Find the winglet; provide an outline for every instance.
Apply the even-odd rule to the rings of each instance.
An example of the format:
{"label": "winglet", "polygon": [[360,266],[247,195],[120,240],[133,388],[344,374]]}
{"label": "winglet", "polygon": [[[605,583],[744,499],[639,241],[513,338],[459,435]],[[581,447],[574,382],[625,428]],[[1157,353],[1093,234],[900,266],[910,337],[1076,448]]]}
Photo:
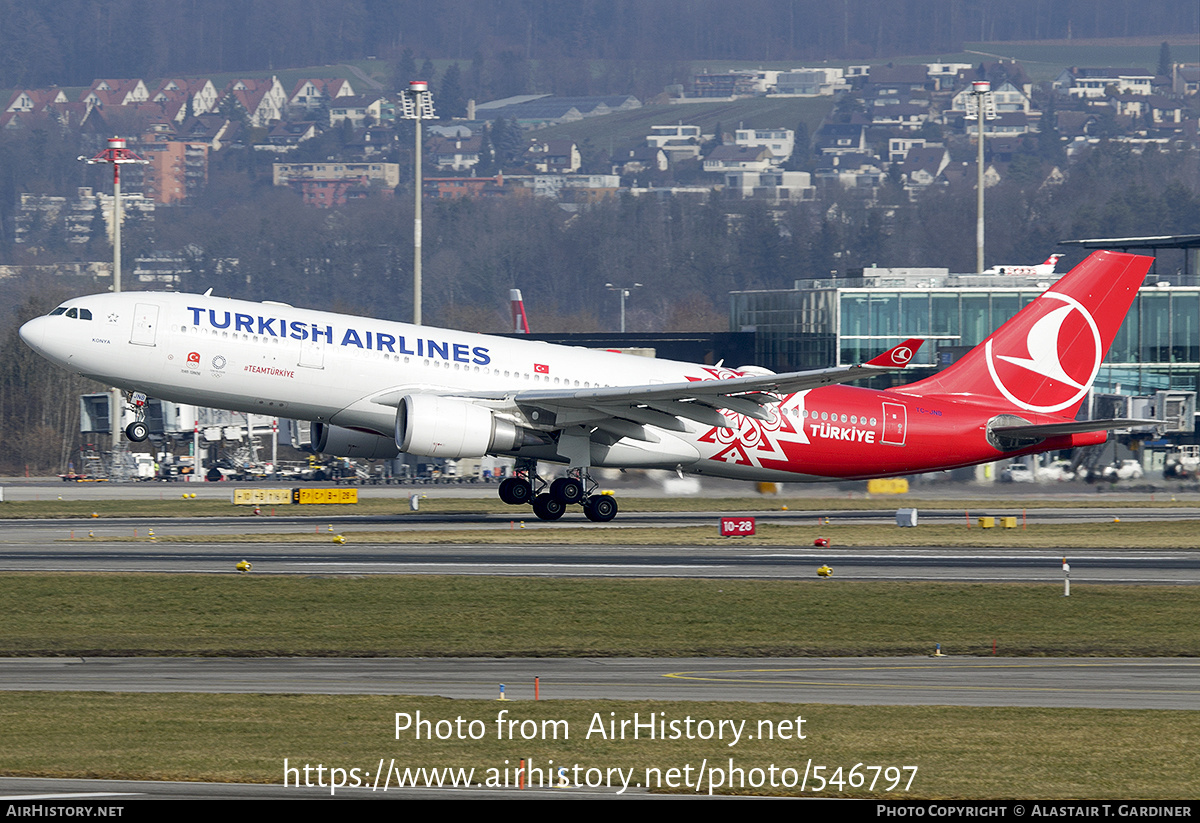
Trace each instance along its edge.
{"label": "winglet", "polygon": [[906,367],[924,342],[924,338],[910,338],[863,364],[865,366],[884,368],[902,368]]}

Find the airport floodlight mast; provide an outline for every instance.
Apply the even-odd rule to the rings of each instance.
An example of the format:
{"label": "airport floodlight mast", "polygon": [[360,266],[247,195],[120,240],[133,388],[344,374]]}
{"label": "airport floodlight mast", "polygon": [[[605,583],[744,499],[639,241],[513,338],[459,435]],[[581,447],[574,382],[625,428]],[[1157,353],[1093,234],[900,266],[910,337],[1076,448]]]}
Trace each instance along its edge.
{"label": "airport floodlight mast", "polygon": [[625,308],[626,298],[631,294],[633,289],[640,288],[643,284],[639,283],[635,283],[630,286],[620,286],[610,283],[606,283],[605,288],[609,290],[618,292],[620,297],[620,331],[623,335],[626,330],[626,312]]}
{"label": "airport floodlight mast", "polygon": [[[113,292],[121,292],[121,229],[123,213],[121,204],[120,167],[125,164],[148,164],[149,161],[139,157],[128,148],[126,139],[115,136],[108,139],[106,149],[90,159],[81,155],[78,160],[91,164],[111,164],[113,168],[113,209],[112,213],[113,239]],[[110,413],[114,453],[120,444],[120,425],[122,406],[120,389],[113,388],[111,392]]]}
{"label": "airport floodlight mast", "polygon": [[114,260],[113,283],[113,292],[121,292],[121,226],[123,214],[121,205],[120,166],[126,164],[148,164],[148,161],[138,156],[128,149],[126,139],[114,136],[108,139],[108,148],[91,158],[80,156],[78,160],[91,164],[111,164],[113,168],[113,210],[112,215]]}
{"label": "airport floodlight mast", "polygon": [[984,273],[984,242],[985,234],[984,211],[984,121],[997,119],[994,99],[990,89],[990,81],[975,81],[972,85],[972,89],[966,100],[966,120],[978,119],[977,190],[977,230],[976,235],[977,255],[976,274]]}
{"label": "airport floodlight mast", "polygon": [[415,189],[414,239],[413,324],[422,325],[422,295],[421,268],[422,244],[422,120],[435,118],[432,97],[427,81],[410,81],[409,89],[401,92],[400,99],[402,109],[401,118],[415,120],[414,189]]}

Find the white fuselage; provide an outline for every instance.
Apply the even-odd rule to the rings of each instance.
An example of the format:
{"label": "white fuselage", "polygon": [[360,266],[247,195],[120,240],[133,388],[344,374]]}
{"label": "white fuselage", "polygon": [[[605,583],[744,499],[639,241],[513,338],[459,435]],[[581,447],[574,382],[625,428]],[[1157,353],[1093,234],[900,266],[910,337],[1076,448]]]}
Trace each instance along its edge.
{"label": "white fuselage", "polygon": [[[505,398],[522,391],[677,383],[736,375],[727,369],[296,308],[280,303],[260,303],[180,293],[129,292],[76,298],[62,304],[88,320],[63,314],[36,318],[23,328],[22,335],[37,351],[70,370],[103,382],[165,400],[317,422],[393,438],[399,398],[412,393],[473,398],[535,430],[539,423]],[[623,440],[610,449],[593,450],[593,465],[681,467],[693,470],[722,445],[697,443],[711,427],[685,420],[686,432],[656,431],[657,443]],[[705,461],[704,473],[762,478],[762,468],[720,461]],[[537,455],[553,460],[553,450]]]}

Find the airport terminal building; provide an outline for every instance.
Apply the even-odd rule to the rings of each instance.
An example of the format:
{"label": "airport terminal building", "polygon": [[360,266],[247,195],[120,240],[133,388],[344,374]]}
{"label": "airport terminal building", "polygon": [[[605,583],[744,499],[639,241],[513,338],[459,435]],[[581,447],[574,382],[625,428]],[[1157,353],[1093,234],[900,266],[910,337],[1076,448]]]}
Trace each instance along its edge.
{"label": "airport terminal building", "polygon": [[[920,375],[904,374],[903,382],[911,382],[953,362],[1049,287],[1063,272],[1049,277],[951,274],[947,269],[929,268],[887,269],[873,268],[851,271],[847,277],[796,281],[794,289],[731,292],[731,330],[755,333],[755,362],[779,372],[860,363],[912,336],[927,339],[912,364],[922,368]],[[1180,276],[1157,278],[1152,274],[1137,296],[1101,368],[1093,391],[1099,394],[1150,395],[1164,390],[1196,392],[1200,381],[1200,285],[1179,285]]]}

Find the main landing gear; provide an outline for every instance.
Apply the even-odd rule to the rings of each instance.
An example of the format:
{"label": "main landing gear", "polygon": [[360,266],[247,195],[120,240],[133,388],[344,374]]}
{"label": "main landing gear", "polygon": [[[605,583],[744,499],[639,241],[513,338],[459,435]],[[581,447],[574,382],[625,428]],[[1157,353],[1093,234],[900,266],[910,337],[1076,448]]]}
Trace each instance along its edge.
{"label": "main landing gear", "polygon": [[537,475],[535,460],[518,460],[514,476],[502,480],[499,489],[499,495],[502,501],[510,505],[522,505],[532,503],[534,513],[540,520],[553,521],[562,517],[568,505],[581,504],[586,517],[593,522],[609,522],[617,515],[618,507],[614,496],[595,493],[597,486],[585,468],[571,468],[566,477],[558,478],[549,484]]}
{"label": "main landing gear", "polygon": [[149,429],[145,420],[147,399],[145,393],[135,392],[126,392],[126,398],[128,406],[134,413],[137,418],[124,429],[126,438],[132,442],[143,442],[149,437]]}

